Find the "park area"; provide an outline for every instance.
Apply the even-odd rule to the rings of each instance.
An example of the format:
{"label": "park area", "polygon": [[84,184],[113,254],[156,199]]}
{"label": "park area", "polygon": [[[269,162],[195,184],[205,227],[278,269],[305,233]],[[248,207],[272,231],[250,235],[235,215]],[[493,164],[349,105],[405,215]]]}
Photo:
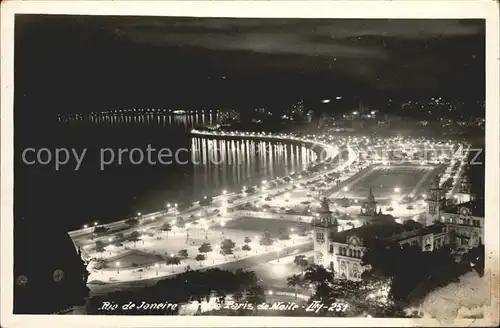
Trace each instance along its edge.
{"label": "park area", "polygon": [[[106,246],[101,252],[90,251],[89,257],[94,259],[89,266],[90,273],[89,282],[99,283],[120,282],[148,279],[176,274],[183,272],[189,268],[193,269],[204,268],[263,254],[288,247],[297,246],[309,242],[309,235],[300,236],[299,232],[307,233],[310,229],[306,223],[272,220],[264,220],[250,217],[231,220],[224,220],[208,229],[200,228],[173,228],[171,232],[159,231],[143,234],[137,241],[125,241],[119,246],[111,244]],[[269,238],[273,241],[268,245],[261,245],[262,236],[265,231],[269,231]],[[221,255],[222,243],[226,240],[230,240],[231,250]]]}
{"label": "park area", "polygon": [[294,231],[298,233],[304,231],[308,231],[312,229],[309,223],[301,222],[296,222],[285,220],[279,220],[263,219],[256,217],[241,217],[227,222],[224,228],[231,229],[236,234],[241,234],[244,230],[249,237],[256,236],[265,231],[269,232],[274,237],[278,237],[282,231]]}

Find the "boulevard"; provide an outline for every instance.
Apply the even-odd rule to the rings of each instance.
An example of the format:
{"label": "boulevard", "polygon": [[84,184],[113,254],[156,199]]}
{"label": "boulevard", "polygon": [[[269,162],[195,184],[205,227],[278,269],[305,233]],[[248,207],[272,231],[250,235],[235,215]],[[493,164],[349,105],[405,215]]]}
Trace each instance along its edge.
{"label": "boulevard", "polygon": [[[314,219],[320,197],[329,197],[342,229],[347,230],[366,224],[364,220],[358,217],[363,200],[367,195],[368,187],[373,188],[377,200],[386,213],[393,215],[399,223],[409,219],[426,222],[426,213],[425,193],[431,176],[437,172],[442,173],[441,184],[450,179],[454,182],[447,193],[451,198],[456,191],[466,153],[463,145],[450,143],[430,143],[426,140],[403,140],[399,138],[373,140],[355,137],[340,138],[327,135],[310,135],[303,137],[270,134],[210,132],[193,130],[191,134],[204,137],[243,138],[276,138],[280,140],[298,141],[321,147],[327,155],[312,165],[320,169],[298,172],[253,186],[244,186],[240,192],[229,192],[225,191],[207,201],[203,200],[194,203],[185,211],[179,211],[176,204],[166,204],[166,211],[139,213],[132,219],[138,222],[132,226],[125,220],[105,225],[98,224],[70,233],[75,245],[81,249],[89,264],[89,284],[93,293],[101,294],[109,290],[118,290],[148,285],[164,278],[190,270],[201,270],[212,267],[231,269],[256,267],[293,253],[312,251],[310,222]],[[399,162],[391,158],[389,151],[385,157],[365,158],[363,151],[373,147],[383,147],[387,150],[399,147],[413,149]],[[218,244],[229,239],[235,244],[229,255],[222,255]],[[423,148],[428,146],[442,150],[433,157],[421,158]],[[272,234],[272,245],[266,246],[261,245],[262,233]],[[168,257],[178,257],[182,250],[186,256],[170,266]],[[196,255],[204,243],[210,244],[210,251]],[[342,148],[347,149],[345,161],[340,157]],[[287,235],[283,240],[277,239],[284,230]],[[101,227],[105,227],[105,233],[94,233]],[[411,178],[415,173],[422,172],[417,178]],[[339,164],[331,165],[336,159]]]}

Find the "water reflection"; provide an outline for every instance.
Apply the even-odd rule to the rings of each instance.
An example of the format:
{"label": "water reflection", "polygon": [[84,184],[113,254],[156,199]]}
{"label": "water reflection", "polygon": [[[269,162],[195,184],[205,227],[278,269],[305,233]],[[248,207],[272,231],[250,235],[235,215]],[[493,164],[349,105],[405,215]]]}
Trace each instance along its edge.
{"label": "water reflection", "polygon": [[[238,190],[244,185],[249,186],[260,184],[262,180],[268,180],[302,170],[316,160],[316,154],[306,146],[267,140],[222,140],[199,137],[190,138],[187,133],[193,128],[217,124],[218,118],[225,115],[224,111],[212,110],[201,110],[193,111],[153,109],[145,110],[130,109],[96,113],[59,115],[58,120],[61,125],[81,126],[83,131],[90,126],[99,126],[98,130],[106,132],[108,128],[113,125],[113,129],[109,129],[111,136],[125,132],[126,136],[130,130],[134,144],[140,144],[144,141],[156,140],[163,146],[167,137],[168,146],[174,151],[179,147],[189,147],[190,141],[192,167],[185,171],[186,165],[171,165],[162,173],[156,170],[140,176],[140,187],[148,190],[148,183],[154,190],[158,184],[164,185],[167,179],[167,186],[155,196],[153,191],[145,196],[149,201],[136,206],[145,212],[150,206],[152,211],[169,199],[184,200],[197,199],[202,195],[220,193],[223,189]],[[159,129],[151,129],[155,133],[147,134],[149,126],[169,130],[171,134],[155,134]],[[134,177],[128,177],[131,190],[136,190]],[[137,133],[136,126],[144,126],[147,128]],[[140,202],[141,195],[135,201]],[[134,192],[134,197],[141,192]],[[185,139],[189,144],[184,144]]]}
{"label": "water reflection", "polygon": [[198,126],[214,125],[218,122],[219,110],[181,110],[159,109],[123,109],[121,110],[115,110],[99,112],[60,114],[56,117],[58,122],[64,124],[84,122],[101,125],[114,124],[122,125],[123,124],[150,124],[166,126],[176,126],[181,127],[186,131]]}
{"label": "water reflection", "polygon": [[215,188],[218,192],[222,189],[234,186],[253,185],[259,185],[263,179],[269,180],[279,176],[284,176],[304,169],[316,160],[316,153],[307,147],[302,145],[285,144],[280,142],[252,140],[222,140],[196,137],[192,139],[192,160],[194,169],[193,186],[195,190],[203,189],[209,192]]}

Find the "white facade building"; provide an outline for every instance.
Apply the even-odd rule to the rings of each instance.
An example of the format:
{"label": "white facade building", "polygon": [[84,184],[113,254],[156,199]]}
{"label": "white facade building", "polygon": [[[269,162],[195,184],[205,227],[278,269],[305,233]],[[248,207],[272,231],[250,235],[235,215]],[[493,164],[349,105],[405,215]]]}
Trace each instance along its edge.
{"label": "white facade building", "polygon": [[484,239],[484,229],[485,225],[484,210],[484,202],[476,200],[470,202],[454,205],[443,210],[441,214],[440,220],[447,228],[456,244],[457,247],[466,250],[477,246],[483,243]]}
{"label": "white facade building", "polygon": [[374,217],[372,223],[348,230],[339,231],[339,224],[329,209],[327,200],[323,199],[321,208],[317,216],[311,222],[314,233],[314,263],[323,266],[334,273],[336,277],[344,278],[352,280],[361,280],[361,275],[367,268],[362,265],[362,259],[366,250],[365,243],[376,238],[388,244],[398,243],[402,246],[418,246],[424,251],[432,251],[449,244],[450,240],[447,225],[438,224],[425,227],[396,223]]}

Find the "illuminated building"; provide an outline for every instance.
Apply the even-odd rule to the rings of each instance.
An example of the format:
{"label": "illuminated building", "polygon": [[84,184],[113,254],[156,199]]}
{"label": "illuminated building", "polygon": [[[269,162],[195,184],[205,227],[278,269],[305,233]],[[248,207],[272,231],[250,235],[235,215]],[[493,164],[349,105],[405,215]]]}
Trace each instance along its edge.
{"label": "illuminated building", "polygon": [[321,202],[321,207],[316,216],[311,223],[313,227],[314,239],[314,263],[323,265],[331,270],[334,270],[334,263],[331,257],[331,249],[330,240],[339,229],[338,221],[333,217],[333,213],[329,210],[328,200],[325,196]]}
{"label": "illuminated building", "polygon": [[377,213],[377,203],[373,194],[372,188],[370,188],[368,197],[361,207],[361,215],[364,216],[375,216]]}
{"label": "illuminated building", "polygon": [[465,175],[461,182],[459,192],[459,199],[467,199],[468,201],[452,205],[442,210],[439,219],[447,228],[453,241],[456,245],[458,249],[466,250],[479,245],[483,243],[484,239],[485,216],[484,199],[475,199],[471,191],[471,182]]}
{"label": "illuminated building", "polygon": [[441,210],[445,207],[446,200],[442,195],[442,190],[439,185],[440,183],[440,177],[438,174],[431,182],[429,190],[429,194],[426,200],[428,207],[428,214],[432,217],[439,218]]}
{"label": "illuminated building", "polygon": [[484,228],[485,224],[484,219],[484,203],[477,201],[473,201],[451,206],[443,210],[442,212],[440,221],[447,227],[453,242],[455,242],[458,249],[466,250],[479,245],[483,243],[484,239]]}
{"label": "illuminated building", "polygon": [[338,222],[329,208],[326,198],[321,201],[321,208],[312,223],[314,234],[314,263],[323,266],[334,273],[336,277],[352,280],[360,280],[363,272],[369,268],[362,266],[362,259],[369,243],[375,240],[389,245],[396,243],[402,247],[409,246],[417,247],[423,251],[432,251],[440,248],[450,243],[450,237],[447,225],[437,224],[425,227],[417,223],[411,224],[400,224],[390,220],[386,220],[386,216],[380,213],[376,213],[376,203],[371,190],[363,209],[364,216],[373,216],[369,223],[359,227],[346,230],[340,229]]}
{"label": "illuminated building", "polygon": [[303,100],[301,100],[292,105],[292,107],[290,111],[290,116],[295,119],[303,119],[306,115],[305,111],[304,104]]}

